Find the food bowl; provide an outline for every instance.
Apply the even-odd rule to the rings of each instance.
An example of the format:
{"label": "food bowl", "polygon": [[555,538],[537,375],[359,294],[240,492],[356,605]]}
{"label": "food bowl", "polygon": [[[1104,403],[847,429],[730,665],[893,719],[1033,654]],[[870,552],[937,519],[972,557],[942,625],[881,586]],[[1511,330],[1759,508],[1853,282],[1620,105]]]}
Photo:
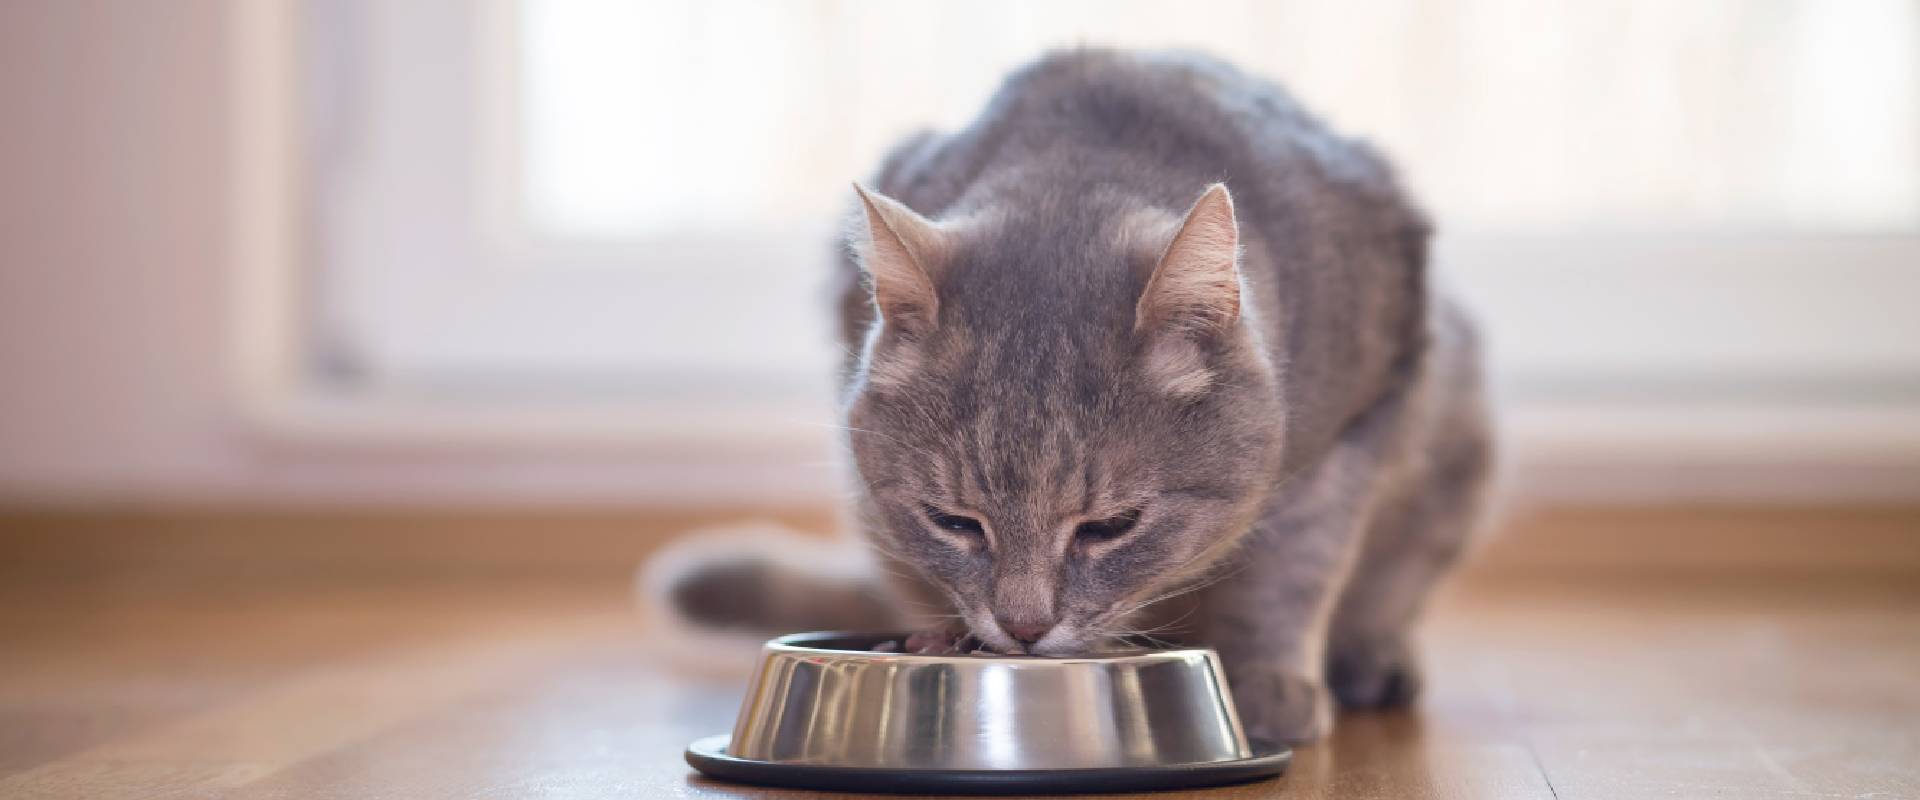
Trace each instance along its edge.
{"label": "food bowl", "polygon": [[1292,753],[1283,747],[1245,737],[1218,658],[1211,649],[1126,649],[1096,656],[1067,658],[978,655],[922,655],[872,651],[874,647],[902,638],[892,634],[806,633],[775,638],[766,644],[732,733],[696,740],[685,753],[690,765],[711,777],[751,783],[835,790],[925,792],[1033,792],[1137,790],[1215,785],[1271,777],[1284,771]]}

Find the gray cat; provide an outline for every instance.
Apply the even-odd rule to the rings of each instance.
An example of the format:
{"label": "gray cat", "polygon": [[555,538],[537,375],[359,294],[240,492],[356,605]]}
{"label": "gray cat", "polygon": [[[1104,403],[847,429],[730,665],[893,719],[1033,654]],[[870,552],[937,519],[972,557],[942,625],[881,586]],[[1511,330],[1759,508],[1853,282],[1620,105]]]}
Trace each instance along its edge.
{"label": "gray cat", "polygon": [[1461,311],[1432,290],[1425,265],[1429,227],[1372,148],[1332,133],[1275,86],[1202,56],[1077,50],[1053,54],[1011,76],[975,123],[953,135],[919,134],[895,148],[860,201],[844,275],[845,415],[857,485],[852,511],[890,578],[862,584],[824,582],[772,559],[744,554],[694,565],[671,579],[678,611],[695,621],[765,630],[958,623],[1000,652],[1067,656],[1128,633],[1204,642],[1219,649],[1250,733],[1282,741],[1309,742],[1328,732],[1333,700],[1353,709],[1405,705],[1419,689],[1410,631],[1427,594],[1459,556],[1482,508],[1491,456],[1474,332]]}

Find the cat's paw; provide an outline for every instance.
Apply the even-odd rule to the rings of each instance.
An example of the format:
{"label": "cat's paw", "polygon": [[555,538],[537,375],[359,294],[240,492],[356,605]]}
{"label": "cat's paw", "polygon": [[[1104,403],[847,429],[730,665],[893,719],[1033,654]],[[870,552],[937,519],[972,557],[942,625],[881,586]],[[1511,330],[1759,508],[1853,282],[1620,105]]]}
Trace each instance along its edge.
{"label": "cat's paw", "polygon": [[1331,729],[1333,722],[1332,703],[1325,685],[1312,679],[1275,669],[1259,669],[1232,676],[1230,680],[1244,729],[1251,738],[1292,745],[1312,743],[1324,737]]}
{"label": "cat's paw", "polygon": [[1327,666],[1327,680],[1332,692],[1343,708],[1359,710],[1396,708],[1408,706],[1416,700],[1422,688],[1422,677],[1413,647],[1405,638],[1397,638],[1336,645],[1330,653]]}

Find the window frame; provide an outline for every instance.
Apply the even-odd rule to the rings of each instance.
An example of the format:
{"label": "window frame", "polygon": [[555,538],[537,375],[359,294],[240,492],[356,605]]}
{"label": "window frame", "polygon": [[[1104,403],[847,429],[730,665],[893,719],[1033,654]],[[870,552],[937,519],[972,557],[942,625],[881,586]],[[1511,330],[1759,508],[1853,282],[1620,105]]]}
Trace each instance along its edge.
{"label": "window frame", "polygon": [[[816,459],[837,440],[832,398],[777,394],[743,406],[715,407],[696,398],[651,408],[623,396],[534,397],[443,392],[427,384],[390,380],[356,387],[326,380],[316,365],[315,309],[301,300],[317,269],[302,142],[300,0],[264,0],[235,8],[234,281],[232,356],[237,415],[262,440],[305,450],[389,451],[434,448],[493,453],[621,454],[628,457],[669,460],[696,451],[744,463],[793,458]],[[1567,387],[1510,398],[1502,424],[1523,483],[1548,494],[1582,495],[1612,491],[1711,494],[1713,481],[1690,476],[1692,467],[1728,467],[1770,477],[1786,496],[1798,491],[1908,497],[1920,468],[1920,404],[1910,389],[1920,378],[1910,373],[1890,380],[1847,378],[1856,385],[1882,384],[1865,397],[1771,398],[1738,391],[1718,399],[1707,392],[1681,404],[1673,396],[1558,397]],[[1661,247],[1767,253],[1799,263],[1833,263],[1864,246],[1876,253],[1870,270],[1897,282],[1864,290],[1873,296],[1910,287],[1920,263],[1920,235],[1756,237],[1721,235],[1668,238]],[[1515,245],[1511,238],[1441,238],[1436,260],[1445,261],[1501,251],[1591,247],[1592,239],[1535,240]],[[780,236],[761,244],[795,253],[795,266],[823,274],[830,244]],[[628,257],[629,249],[584,247],[547,250],[592,265],[596,260]],[[817,470],[809,470],[804,484],[824,487]],[[495,15],[512,0],[487,0]],[[1518,261],[1498,268],[1525,270]]]}

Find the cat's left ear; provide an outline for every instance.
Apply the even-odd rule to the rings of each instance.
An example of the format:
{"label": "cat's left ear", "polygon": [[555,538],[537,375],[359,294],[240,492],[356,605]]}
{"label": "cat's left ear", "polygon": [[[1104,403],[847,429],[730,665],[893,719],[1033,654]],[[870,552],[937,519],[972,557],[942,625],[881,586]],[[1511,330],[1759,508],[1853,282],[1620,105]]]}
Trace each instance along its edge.
{"label": "cat's left ear", "polygon": [[1171,396],[1191,401],[1207,393],[1214,385],[1215,376],[1208,359],[1209,343],[1235,329],[1241,314],[1238,229],[1232,199],[1223,183],[1209,186],[1188,212],[1161,254],[1136,306],[1136,332],[1145,337],[1143,368],[1149,379]]}
{"label": "cat's left ear", "polygon": [[870,191],[856,183],[854,187],[862,202],[865,213],[865,229],[854,234],[852,243],[860,264],[869,277],[875,302],[885,323],[909,334],[928,332],[938,326],[939,300],[932,271],[947,249],[949,234],[938,225],[895,200],[879,193]]}
{"label": "cat's left ear", "polygon": [[1136,306],[1136,331],[1206,335],[1224,333],[1237,322],[1240,312],[1240,292],[1238,228],[1232,200],[1224,184],[1216,183],[1208,187],[1187,213],[1180,227],[1164,251]]}

